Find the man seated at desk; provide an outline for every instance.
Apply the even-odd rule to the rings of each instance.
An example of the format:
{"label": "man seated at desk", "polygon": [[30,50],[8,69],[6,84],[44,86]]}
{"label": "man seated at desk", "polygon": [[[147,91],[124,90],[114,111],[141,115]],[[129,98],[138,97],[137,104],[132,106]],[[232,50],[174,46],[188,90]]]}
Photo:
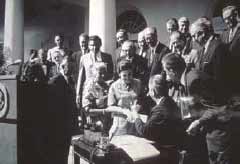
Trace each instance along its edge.
{"label": "man seated at desk", "polygon": [[140,136],[142,136],[150,140],[154,141],[162,147],[168,149],[169,156],[166,162],[169,164],[178,164],[177,155],[177,147],[181,141],[181,135],[183,131],[180,123],[181,119],[181,114],[179,109],[174,101],[168,95],[168,90],[166,78],[164,75],[156,75],[151,77],[149,81],[149,93],[152,99],[156,102],[156,106],[152,108],[150,114],[146,123],[141,120],[138,113],[136,112],[138,107],[132,107],[132,114],[135,119],[135,127]]}

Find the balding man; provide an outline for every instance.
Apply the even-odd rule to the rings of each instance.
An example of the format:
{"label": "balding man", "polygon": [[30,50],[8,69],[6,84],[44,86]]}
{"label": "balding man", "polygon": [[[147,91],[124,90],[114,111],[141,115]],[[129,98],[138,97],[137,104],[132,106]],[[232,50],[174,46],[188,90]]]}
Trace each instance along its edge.
{"label": "balding man", "polygon": [[146,41],[147,45],[149,46],[147,58],[148,62],[148,69],[150,73],[150,75],[152,75],[156,74],[161,73],[162,69],[162,66],[161,61],[163,57],[166,53],[170,52],[170,51],[167,46],[166,46],[158,41],[157,32],[156,28],[154,27],[148,27],[144,30],[144,34]]}
{"label": "balding man", "polygon": [[187,65],[188,68],[196,67],[195,66],[198,60],[198,55],[197,50],[193,49],[191,49],[185,45],[188,43],[186,38],[185,38],[184,34],[178,31],[174,31],[170,36],[170,42],[172,46],[171,52],[172,50],[172,52],[177,54],[182,57]]}
{"label": "balding man", "polygon": [[147,73],[147,60],[146,60],[142,57],[136,54],[136,47],[133,41],[127,40],[122,44],[120,57],[118,62],[119,62],[124,58],[130,61],[132,65],[133,73],[133,77],[141,80],[142,84],[145,86],[147,86],[149,76],[148,78]]}
{"label": "balding man", "polygon": [[226,47],[225,46],[221,41],[220,39],[215,36],[211,27],[208,21],[204,21],[200,18],[193,23],[190,28],[190,32],[193,39],[202,47],[200,51],[199,52],[199,59],[196,65],[196,68],[206,73],[217,81],[217,85],[222,86],[224,83],[226,67],[225,66],[225,61],[227,53]]}
{"label": "balding man", "polygon": [[142,31],[138,33],[138,52],[137,53],[138,55],[143,57],[144,58],[148,57],[147,56],[148,44],[147,46],[144,34],[144,31]]}
{"label": "balding man", "polygon": [[178,28],[178,22],[176,18],[171,18],[167,20],[166,25],[167,32],[170,34],[175,31],[178,31],[179,26]]}
{"label": "balding man", "polygon": [[227,30],[223,32],[223,34],[221,36],[222,41],[227,45],[229,53],[228,58],[229,58],[228,65],[229,70],[228,71],[228,78],[230,83],[231,89],[232,94],[239,94],[240,92],[240,76],[236,75],[237,74],[233,73],[240,69],[240,54],[239,56],[240,50],[240,26],[239,19],[240,19],[238,10],[236,6],[228,6],[223,9],[222,14],[224,21],[227,26]]}

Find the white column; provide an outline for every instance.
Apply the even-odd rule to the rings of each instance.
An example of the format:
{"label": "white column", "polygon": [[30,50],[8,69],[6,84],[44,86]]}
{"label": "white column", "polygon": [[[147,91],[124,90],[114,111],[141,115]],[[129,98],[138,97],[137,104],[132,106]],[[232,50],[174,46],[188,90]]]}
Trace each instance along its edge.
{"label": "white column", "polygon": [[5,15],[4,34],[4,52],[6,53],[7,57],[13,60],[20,59],[23,61],[24,51],[24,0],[5,0]]}
{"label": "white column", "polygon": [[115,52],[116,41],[115,37],[116,31],[116,0],[89,0],[89,34],[92,35],[98,35],[102,40],[102,51],[109,53],[113,55]]}

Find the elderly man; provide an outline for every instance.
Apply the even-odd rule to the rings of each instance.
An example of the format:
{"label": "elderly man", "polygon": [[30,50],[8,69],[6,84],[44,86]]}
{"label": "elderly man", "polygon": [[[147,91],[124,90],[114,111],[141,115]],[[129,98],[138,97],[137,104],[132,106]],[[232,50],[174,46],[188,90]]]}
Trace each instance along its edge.
{"label": "elderly man", "polygon": [[171,18],[167,20],[166,25],[167,32],[170,34],[174,31],[178,31],[179,25],[178,27],[178,22],[176,18]]}
{"label": "elderly man", "polygon": [[209,21],[200,18],[193,23],[190,28],[190,32],[193,39],[202,47],[200,51],[199,52],[199,59],[196,65],[196,68],[206,73],[210,76],[216,80],[217,84],[220,88],[224,83],[225,75],[226,68],[225,63],[227,52],[226,46],[222,43],[220,39],[214,35],[212,28],[209,25]]}
{"label": "elderly man", "polygon": [[[113,64],[111,55],[100,51],[100,50],[102,43],[100,37],[96,36],[91,36],[90,35],[88,44],[89,46],[89,53],[81,57],[80,64],[79,76],[78,77],[76,93],[76,101],[79,107],[81,108],[82,92],[86,84],[85,84],[89,79],[93,77],[93,67],[95,63],[102,62],[106,64],[107,66],[106,80],[108,80],[112,78],[113,72]],[[84,119],[84,115],[83,118],[81,119]]]}
{"label": "elderly man", "polygon": [[[178,22],[176,18],[171,18],[167,20],[166,24],[166,28],[169,35],[171,35],[172,32],[177,31],[178,31],[179,25],[178,27]],[[171,51],[172,47],[172,46],[170,41],[168,40],[167,46],[168,46]]]}
{"label": "elderly man", "polygon": [[150,75],[152,75],[156,74],[161,73],[162,69],[162,66],[161,61],[163,57],[166,53],[170,52],[170,51],[167,46],[166,46],[158,41],[157,32],[156,28],[154,27],[148,27],[144,30],[144,34],[146,41],[147,45],[149,46],[147,58],[148,62],[148,70],[150,73]]}
{"label": "elderly man", "polygon": [[[133,77],[138,79],[141,80],[144,85],[147,85],[149,77],[147,74],[147,60],[146,60],[142,57],[136,54],[136,48],[133,42],[128,40],[122,44],[122,47],[120,57],[119,59],[122,60],[122,58],[124,58],[128,60],[132,63],[133,73]],[[120,62],[119,60],[118,62]]]}
{"label": "elderly man", "polygon": [[186,17],[182,17],[178,19],[178,21],[179,29],[178,29],[182,34],[187,35],[191,37],[189,33],[189,29],[190,23],[188,18]]}
{"label": "elderly man", "polygon": [[144,35],[144,31],[142,31],[138,33],[138,52],[137,53],[138,55],[144,57],[142,58],[147,58],[147,54],[148,46],[146,43],[146,41]]}
{"label": "elderly man", "polygon": [[197,49],[197,47],[199,47],[194,41],[193,43],[189,30],[190,22],[188,18],[186,17],[182,17],[178,19],[179,31],[180,32],[183,34],[186,39],[186,46],[185,44],[186,49],[193,49],[191,48]]}
{"label": "elderly man", "polygon": [[240,69],[240,58],[239,54],[240,50],[240,26],[239,19],[240,19],[238,10],[236,6],[228,6],[224,8],[222,13],[224,21],[226,24],[228,29],[225,31],[223,33],[221,37],[223,42],[228,46],[229,55],[228,56],[228,72],[229,86],[231,86],[231,92],[234,94],[239,94],[240,92],[240,77],[234,73],[235,71]]}
{"label": "elderly man", "polygon": [[74,74],[74,79],[76,82],[78,77],[79,71],[80,68],[79,67],[81,57],[89,52],[88,45],[89,36],[87,34],[83,33],[81,35],[80,33],[79,40],[80,50],[73,53],[72,55],[72,59],[75,63]]}
{"label": "elderly man", "polygon": [[180,32],[178,31],[174,31],[170,36],[170,42],[172,46],[172,50],[170,50],[174,53],[176,53],[184,59],[187,66],[189,68],[195,67],[196,64],[198,60],[198,54],[196,49],[191,49],[188,47],[187,49],[187,40],[184,35]]}
{"label": "elderly man", "polygon": [[64,56],[68,55],[67,49],[64,47],[64,36],[60,34],[56,34],[54,38],[54,43],[55,41],[56,46],[48,50],[47,56],[47,60],[52,61],[53,61],[53,57],[52,56],[53,52],[58,51],[59,51],[62,56],[64,57]]}

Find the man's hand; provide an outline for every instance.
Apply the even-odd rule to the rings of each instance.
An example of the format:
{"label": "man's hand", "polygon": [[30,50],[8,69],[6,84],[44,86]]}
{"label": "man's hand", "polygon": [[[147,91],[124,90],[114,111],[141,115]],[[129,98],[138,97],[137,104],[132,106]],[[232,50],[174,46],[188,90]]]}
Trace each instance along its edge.
{"label": "man's hand", "polygon": [[131,105],[131,111],[134,112],[139,112],[141,108],[141,105],[137,104],[137,101],[133,101],[135,102]]}
{"label": "man's hand", "polygon": [[200,124],[199,120],[194,120],[196,121],[193,121],[186,131],[189,135],[196,135],[197,132],[200,128]]}

